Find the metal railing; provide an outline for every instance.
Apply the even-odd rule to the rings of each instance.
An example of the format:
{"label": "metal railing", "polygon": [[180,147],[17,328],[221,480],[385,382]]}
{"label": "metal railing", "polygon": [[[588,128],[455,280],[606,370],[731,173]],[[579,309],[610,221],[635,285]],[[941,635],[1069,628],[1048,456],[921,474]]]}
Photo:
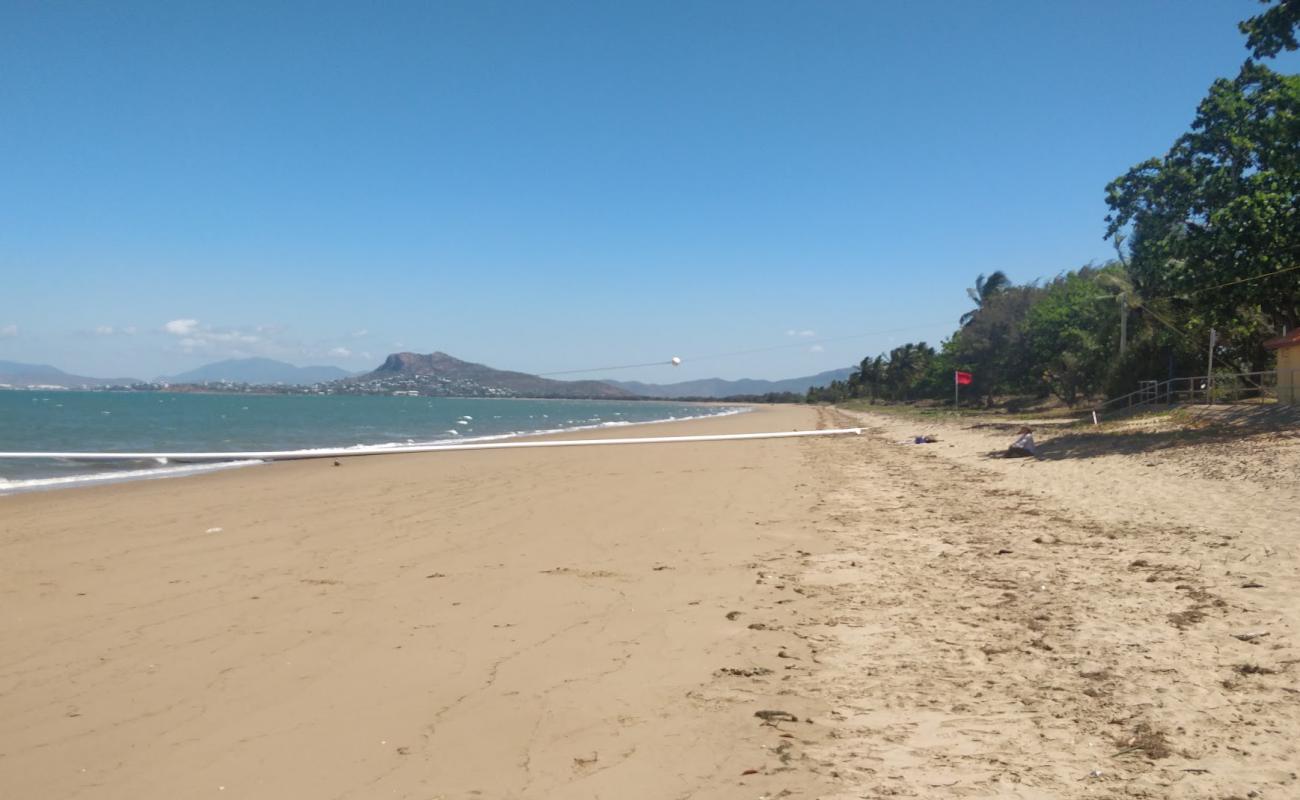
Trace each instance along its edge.
{"label": "metal railing", "polygon": [[1157,405],[1230,403],[1255,401],[1260,402],[1278,401],[1289,402],[1300,402],[1300,370],[1274,370],[1242,373],[1216,373],[1212,375],[1176,378],[1164,381],[1142,381],[1136,391],[1111,399],[1095,407],[1097,413]]}

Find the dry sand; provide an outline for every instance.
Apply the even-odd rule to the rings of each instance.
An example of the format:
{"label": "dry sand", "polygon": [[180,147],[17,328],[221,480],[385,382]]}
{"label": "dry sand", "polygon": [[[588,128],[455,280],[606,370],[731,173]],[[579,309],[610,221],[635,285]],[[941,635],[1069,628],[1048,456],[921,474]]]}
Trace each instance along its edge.
{"label": "dry sand", "polygon": [[[746,620],[728,620],[754,586],[748,563],[813,535],[803,522],[801,441],[769,441],[376,457],[281,464],[196,477],[0,498],[0,795],[7,798],[673,797],[733,788],[744,769],[764,766],[768,732],[752,714],[772,703],[720,704],[698,694],[720,667],[745,667]],[[809,429],[816,419],[809,409],[787,408],[718,419],[641,428],[645,435]]]}
{"label": "dry sand", "polygon": [[[868,437],[401,456],[277,465],[191,478],[0,498],[0,798],[282,798],[1244,797],[1294,798],[1300,734],[1298,559],[1300,439],[1246,437],[1160,448],[1158,438],[1100,440],[1080,432],[1048,437],[1049,461],[988,460],[1007,432],[867,416]],[[735,417],[645,428],[647,434],[803,429],[859,423],[836,410],[781,407]],[[939,445],[897,445],[916,433],[939,433]]]}
{"label": "dry sand", "polygon": [[[1019,797],[1300,798],[1300,695],[1295,688],[1300,645],[1300,431],[1293,415],[1248,428],[1222,427],[1193,432],[1134,428],[1037,431],[1045,461],[988,458],[1014,440],[1015,425],[938,424],[862,413],[842,421],[870,425],[869,436],[851,444],[859,458],[827,460],[816,468],[827,491],[814,515],[829,539],[827,549],[784,567],[817,594],[824,625],[804,628],[826,663],[806,692],[833,703],[835,746],[813,753],[836,764],[842,797]],[[921,434],[938,434],[937,444],[899,444]]]}

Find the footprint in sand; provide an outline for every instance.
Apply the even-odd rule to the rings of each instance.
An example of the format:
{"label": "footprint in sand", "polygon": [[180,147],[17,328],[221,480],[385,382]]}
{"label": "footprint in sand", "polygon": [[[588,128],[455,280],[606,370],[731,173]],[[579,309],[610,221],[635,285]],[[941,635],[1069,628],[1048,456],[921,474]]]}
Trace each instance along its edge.
{"label": "footprint in sand", "polygon": [[558,567],[546,570],[541,570],[542,574],[561,575],[566,575],[583,578],[612,578],[619,577],[618,573],[606,570],[588,570],[565,567]]}

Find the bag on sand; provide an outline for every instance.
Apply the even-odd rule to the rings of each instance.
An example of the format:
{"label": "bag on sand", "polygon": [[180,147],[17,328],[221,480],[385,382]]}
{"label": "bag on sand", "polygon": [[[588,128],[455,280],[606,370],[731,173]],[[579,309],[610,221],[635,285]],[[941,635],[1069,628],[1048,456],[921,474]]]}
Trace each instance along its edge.
{"label": "bag on sand", "polygon": [[1038,457],[1038,452],[1035,444],[1033,440],[1032,431],[1028,428],[1021,428],[1019,432],[1019,437],[1011,444],[1006,453],[1006,457]]}

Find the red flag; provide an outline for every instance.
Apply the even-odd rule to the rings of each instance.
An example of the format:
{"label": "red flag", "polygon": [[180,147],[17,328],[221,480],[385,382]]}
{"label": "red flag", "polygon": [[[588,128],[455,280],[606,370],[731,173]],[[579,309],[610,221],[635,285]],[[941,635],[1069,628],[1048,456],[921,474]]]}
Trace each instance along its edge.
{"label": "red flag", "polygon": [[973,379],[972,372],[955,371],[955,383],[958,385],[970,385]]}

